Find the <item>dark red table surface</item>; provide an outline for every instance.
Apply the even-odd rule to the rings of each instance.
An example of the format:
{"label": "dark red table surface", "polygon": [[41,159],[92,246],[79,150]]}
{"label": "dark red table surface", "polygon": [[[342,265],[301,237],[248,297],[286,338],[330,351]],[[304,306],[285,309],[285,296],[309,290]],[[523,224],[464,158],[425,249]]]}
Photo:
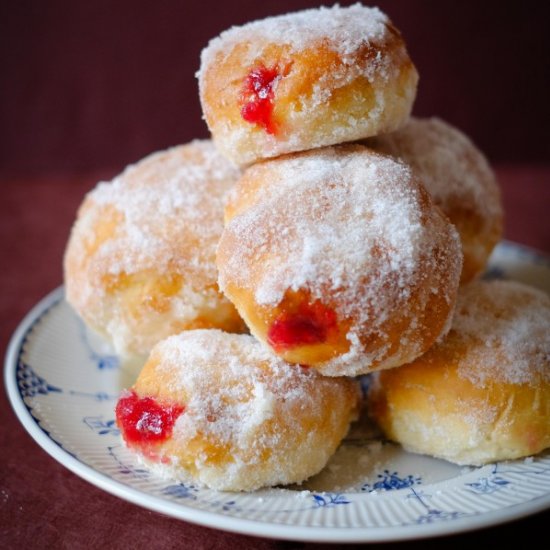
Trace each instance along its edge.
{"label": "dark red table surface", "polygon": [[[124,501],[101,490],[76,476],[44,452],[25,431],[14,414],[3,390],[0,400],[0,548],[69,548],[110,548],[155,549],[159,548],[226,549],[327,548],[331,545],[264,539],[221,531],[170,518]],[[0,256],[3,265],[0,274],[1,289],[0,328],[1,348],[5,350],[13,332],[24,315],[40,298],[62,283],[62,254],[75,212],[85,193],[99,180],[99,175],[89,176],[55,176],[25,180],[0,179]],[[548,208],[550,204],[550,165],[498,165],[496,169],[502,187],[506,216],[505,238],[550,253],[550,228]],[[528,543],[536,533],[547,533],[550,516],[550,510],[494,527],[449,537],[386,544],[385,547],[438,548],[443,544],[461,546],[474,543],[484,546],[508,542],[517,536]]]}

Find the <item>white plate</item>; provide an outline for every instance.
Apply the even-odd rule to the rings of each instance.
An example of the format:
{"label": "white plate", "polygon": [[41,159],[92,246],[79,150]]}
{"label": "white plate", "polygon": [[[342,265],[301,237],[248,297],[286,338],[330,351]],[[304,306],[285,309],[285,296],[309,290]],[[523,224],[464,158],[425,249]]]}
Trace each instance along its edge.
{"label": "white plate", "polygon": [[[303,487],[265,490],[247,494],[222,493],[185,484],[163,480],[137,463],[121,444],[113,410],[119,390],[132,384],[135,372],[122,366],[102,341],[88,332],[64,300],[63,289],[58,288],[39,303],[25,318],[12,338],[6,358],[5,373],[8,395],[20,421],[40,446],[67,468],[98,487],[143,507],[198,524],[257,536],[307,541],[344,542],[392,541],[457,533],[522,517],[550,507],[550,450],[530,459],[488,465],[480,468],[464,469],[443,461],[406,453],[397,446],[374,438],[367,430],[357,429],[345,442],[328,467]],[[511,243],[501,243],[493,255],[487,276],[514,278],[550,291],[550,261],[530,250]]]}

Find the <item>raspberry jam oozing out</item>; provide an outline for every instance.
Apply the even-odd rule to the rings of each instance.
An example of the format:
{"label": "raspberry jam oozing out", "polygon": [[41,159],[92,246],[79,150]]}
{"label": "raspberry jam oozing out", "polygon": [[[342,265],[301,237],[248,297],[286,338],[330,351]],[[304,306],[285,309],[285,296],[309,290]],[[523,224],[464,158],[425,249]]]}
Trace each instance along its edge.
{"label": "raspberry jam oozing out", "polygon": [[259,66],[248,73],[243,84],[241,95],[241,103],[242,101],[241,114],[242,118],[248,122],[260,125],[268,134],[275,134],[278,129],[273,119],[274,97],[274,86],[281,76],[277,66],[268,69],[263,66]]}
{"label": "raspberry jam oozing out", "polygon": [[326,342],[329,337],[337,328],[337,321],[336,312],[319,302],[313,304],[301,303],[295,312],[285,312],[275,319],[268,331],[267,338],[268,342],[276,352],[286,351],[301,346],[320,344]]}
{"label": "raspberry jam oozing out", "polygon": [[126,393],[120,397],[115,410],[117,422],[127,443],[134,446],[142,444],[162,442],[170,437],[176,420],[184,410],[184,406],[174,405],[161,405],[152,397],[139,398],[134,391]]}

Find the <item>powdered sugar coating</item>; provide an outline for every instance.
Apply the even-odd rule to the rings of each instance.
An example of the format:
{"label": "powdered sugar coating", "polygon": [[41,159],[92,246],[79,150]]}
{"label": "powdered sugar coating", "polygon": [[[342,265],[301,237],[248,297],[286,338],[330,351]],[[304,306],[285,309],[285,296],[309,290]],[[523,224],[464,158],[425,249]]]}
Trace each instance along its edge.
{"label": "powdered sugar coating", "polygon": [[134,387],[140,396],[152,395],[157,399],[185,406],[185,411],[176,422],[171,440],[154,450],[163,458],[157,468],[163,475],[195,482],[220,490],[254,490],[263,486],[299,482],[316,473],[324,466],[348,430],[350,421],[355,418],[359,392],[355,381],[343,379],[327,379],[310,369],[289,365],[272,354],[249,335],[234,335],[215,330],[191,330],[166,339],[155,347]]}
{"label": "powdered sugar coating", "polygon": [[533,455],[550,446],[550,297],[542,291],[514,281],[481,281],[472,282],[461,288],[451,329],[446,338],[412,363],[393,369],[373,374],[368,394],[370,415],[379,423],[387,437],[402,444],[407,450],[428,454],[462,464],[478,465],[499,460],[513,459]]}
{"label": "powdered sugar coating", "polygon": [[239,171],[219,154],[211,141],[196,141],[153,154],[128,168],[111,182],[101,182],[86,196],[73,227],[65,255],[65,278],[68,300],[90,325],[108,336],[121,354],[146,354],[158,339],[192,324],[204,314],[215,326],[218,307],[221,326],[237,317],[232,307],[217,291],[217,272],[214,260],[216,245],[223,228],[223,211],[226,194],[238,177]]}
{"label": "powdered sugar coating", "polygon": [[[402,37],[386,16],[378,9],[355,4],[349,7],[334,6],[296,12],[252,22],[242,26],[231,28],[212,40],[202,52],[200,68],[197,73],[201,103],[206,121],[217,145],[226,156],[239,165],[248,165],[258,160],[296,151],[356,140],[396,129],[408,119],[415,97],[418,75],[409,57]],[[279,73],[271,84],[273,123],[268,125],[278,130],[268,132],[242,119],[243,84],[251,73],[261,67]]]}
{"label": "powdered sugar coating", "polygon": [[464,249],[466,273],[463,273],[463,280],[469,280],[483,271],[490,253],[501,238],[503,227],[503,207],[499,188],[494,174],[486,158],[465,134],[437,117],[423,119],[411,118],[408,123],[395,132],[375,137],[365,141],[367,145],[383,153],[392,155],[406,162],[419,172],[425,186],[435,201],[456,226],[461,236]]}
{"label": "powdered sugar coating", "polygon": [[466,286],[459,294],[455,315],[453,321],[451,337],[459,338],[469,346],[468,354],[462,357],[458,363],[458,374],[475,384],[483,386],[488,383],[500,382],[519,385],[524,384],[537,385],[541,380],[550,385],[550,297],[544,292],[519,282],[507,281],[481,281]]}
{"label": "powdered sugar coating", "polygon": [[[223,228],[223,219],[219,214],[223,212],[225,195],[240,173],[220,155],[210,141],[196,141],[191,144],[152,154],[137,164],[129,167],[111,182],[99,184],[88,196],[88,201],[94,203],[99,209],[114,207],[122,218],[116,232],[116,237],[105,244],[98,253],[97,262],[109,261],[108,273],[114,274],[122,272],[129,273],[144,269],[168,269],[170,263],[179,271],[192,269],[199,271],[210,280],[216,277],[215,265],[211,262],[213,247]],[[180,247],[191,234],[194,240],[200,237],[206,247],[200,247],[195,255],[189,256],[180,253]],[[193,149],[193,154],[199,154],[195,162],[189,162],[185,157],[185,147]]]}
{"label": "powdered sugar coating", "polygon": [[[211,40],[201,54],[201,69],[215,61],[215,56],[221,52],[227,52],[243,41],[258,42],[265,46],[269,43],[282,43],[289,46],[291,52],[298,52],[324,41],[341,56],[346,64],[353,60],[353,54],[366,43],[383,41],[388,34],[389,18],[376,7],[370,8],[358,3],[348,7],[335,6],[303,10],[250,22],[244,25],[232,27]],[[375,71],[382,69],[382,60],[378,59],[369,69]],[[262,52],[254,51],[248,60],[244,59],[245,65],[251,62]],[[201,70],[197,76],[201,77]]]}
{"label": "powdered sugar coating", "polygon": [[[248,169],[233,191],[229,204],[233,216],[227,222],[218,249],[219,285],[233,300],[254,333],[242,304],[235,300],[236,289],[244,289],[258,307],[278,305],[288,290],[306,290],[315,299],[331,303],[340,319],[353,320],[347,336],[350,344],[348,353],[316,367],[325,374],[360,374],[376,368],[387,368],[422,353],[426,343],[418,335],[424,327],[423,313],[434,296],[445,305],[446,311],[432,315],[444,317],[442,325],[446,326],[453,309],[461,263],[460,245],[455,230],[433,205],[409,167],[388,157],[381,156],[361,146],[344,146],[323,149],[266,162]],[[397,316],[407,319],[398,338],[402,345],[391,342],[386,332]],[[384,343],[365,354],[364,342],[374,335]]]}

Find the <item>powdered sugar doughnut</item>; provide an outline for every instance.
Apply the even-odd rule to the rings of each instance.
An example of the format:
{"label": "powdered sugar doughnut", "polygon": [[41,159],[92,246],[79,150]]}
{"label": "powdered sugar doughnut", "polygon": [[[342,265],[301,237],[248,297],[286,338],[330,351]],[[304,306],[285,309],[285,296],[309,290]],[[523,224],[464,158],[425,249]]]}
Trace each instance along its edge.
{"label": "powdered sugar doughnut", "polygon": [[231,331],[243,330],[243,324],[233,306],[218,290],[214,251],[223,228],[223,207],[226,193],[237,179],[238,171],[218,153],[210,141],[197,141],[156,153],[129,167],[111,182],[101,183],[88,194],[80,208],[69,239],[64,260],[66,292],[67,300],[89,325],[112,341],[117,352],[125,356],[146,355],[158,340],[185,329],[207,327],[216,327]]}
{"label": "powdered sugar doughnut", "polygon": [[193,330],[163,340],[153,350],[131,391],[122,393],[116,408],[117,421],[127,445],[163,475],[205,485],[213,489],[235,491],[251,491],[261,487],[300,482],[321,470],[341,442],[357,412],[359,392],[356,383],[349,378],[327,379],[310,369],[289,365],[271,354],[251,336],[224,333],[217,330]]}
{"label": "powdered sugar doughnut", "polygon": [[269,18],[229,29],[210,42],[201,54],[201,65],[198,74],[200,97],[205,119],[219,149],[229,158],[241,165],[291,152],[356,140],[396,129],[406,121],[415,98],[418,75],[409,57],[402,37],[381,10],[356,4],[352,6],[312,9]]}
{"label": "powdered sugar doughnut", "polygon": [[455,229],[431,201],[429,195],[408,166],[358,145],[344,145],[286,156],[254,165],[246,170],[229,197],[226,213],[226,225],[219,243],[217,255],[220,288],[234,303],[253,334],[289,362],[310,365],[326,375],[355,375],[403,364],[423,353],[447,328],[455,301],[461,267],[460,243]]}
{"label": "powdered sugar doughnut", "polygon": [[464,286],[460,292],[452,328],[445,340],[409,365],[374,374],[369,393],[369,411],[389,438],[400,443],[409,451],[432,455],[460,464],[478,465],[493,461],[517,458],[535,454],[550,446],[550,298],[543,292],[520,283],[505,281],[476,281]]}
{"label": "powdered sugar doughnut", "polygon": [[466,282],[478,276],[485,268],[489,257],[495,246],[501,239],[503,230],[503,208],[499,188],[494,174],[485,157],[466,135],[438,118],[422,119],[413,118],[404,127],[393,133],[368,139],[365,143],[381,152],[393,155],[403,160],[419,171],[424,184],[437,204],[457,228],[461,238],[464,256],[462,282]]}

